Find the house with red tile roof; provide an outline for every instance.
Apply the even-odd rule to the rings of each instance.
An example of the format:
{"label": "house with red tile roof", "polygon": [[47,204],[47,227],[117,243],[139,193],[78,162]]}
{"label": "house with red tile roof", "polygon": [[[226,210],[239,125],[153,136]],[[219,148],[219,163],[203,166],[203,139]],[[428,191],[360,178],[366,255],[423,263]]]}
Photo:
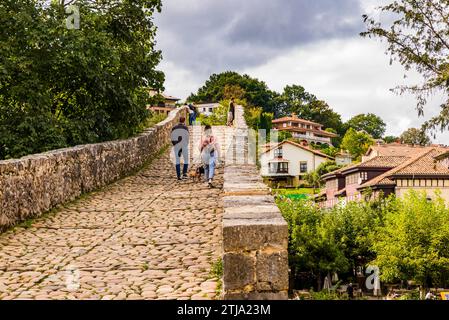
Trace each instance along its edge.
{"label": "house with red tile roof", "polygon": [[361,162],[330,173],[322,177],[326,184],[326,189],[317,200],[325,207],[331,207],[343,200],[344,201],[362,200],[362,195],[368,190],[372,191],[372,196],[387,196],[391,194],[401,196],[409,190],[426,191],[430,198],[434,198],[436,189],[441,191],[443,197],[449,202],[449,148],[440,146],[417,147],[405,145],[391,144],[392,145],[372,146]]}
{"label": "house with red tile roof", "polygon": [[281,131],[291,132],[294,139],[302,140],[308,143],[325,144],[332,145],[331,138],[337,137],[339,135],[323,130],[323,125],[318,123],[298,118],[295,113],[289,117],[285,117],[278,119],[272,121],[273,129]]}
{"label": "house with red tile roof", "polygon": [[281,143],[273,145],[269,145],[268,149],[262,153],[260,157],[261,173],[267,183],[275,187],[298,187],[303,180],[304,175],[317,169],[319,165],[333,159],[325,154],[317,150],[315,150],[304,144],[300,144],[287,140]]}

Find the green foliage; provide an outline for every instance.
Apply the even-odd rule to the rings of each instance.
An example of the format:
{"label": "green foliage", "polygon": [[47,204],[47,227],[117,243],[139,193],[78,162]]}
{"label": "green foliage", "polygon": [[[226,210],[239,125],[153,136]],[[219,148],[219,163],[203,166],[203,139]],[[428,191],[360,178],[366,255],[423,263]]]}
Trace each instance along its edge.
{"label": "green foliage", "polygon": [[428,145],[432,142],[431,141],[430,137],[426,134],[424,130],[422,130],[414,128],[410,128],[403,133],[402,134],[399,139],[400,139],[401,143],[406,144],[419,145],[426,146],[424,145]]}
{"label": "green foliage", "polygon": [[305,91],[303,87],[296,85],[286,86],[283,93],[276,98],[276,115],[281,116],[286,116],[295,113],[300,118],[322,124],[326,128],[331,128],[335,130],[335,132],[344,133],[342,120],[340,115],[331,109],[327,103],[318,99],[313,95]]}
{"label": "green foliage", "polygon": [[198,103],[203,103],[220,101],[229,97],[229,95],[236,95],[235,99],[240,95],[240,99],[247,101],[248,106],[253,107],[257,106],[262,108],[264,112],[272,113],[275,111],[274,98],[278,95],[274,92],[269,90],[266,84],[259,80],[246,75],[241,75],[235,72],[228,71],[218,74],[211,75],[204,85],[204,86],[199,89],[196,94],[191,94],[186,101]]}
{"label": "green foliage", "polygon": [[221,279],[223,276],[223,260],[220,258],[213,263],[213,264],[211,268],[210,275],[212,278]]}
{"label": "green foliage", "polygon": [[386,136],[382,138],[385,142],[386,143],[388,144],[398,142],[396,141],[400,140],[400,138],[395,136]]}
{"label": "green foliage", "polygon": [[68,30],[65,24],[66,19],[65,8],[59,2],[43,5],[44,1],[6,0],[0,3],[0,106],[0,159],[11,158],[62,147],[126,137],[137,133],[148,116],[147,105],[149,96],[146,87],[161,89],[165,75],[154,69],[161,59],[161,53],[154,49],[155,28],[152,21],[153,13],[161,8],[160,0],[123,1],[111,3],[82,0],[73,2],[80,7],[81,25],[80,30]]}
{"label": "green foliage", "polygon": [[341,295],[341,296],[334,291],[330,291],[324,290],[317,292],[316,292],[313,290],[311,290],[310,293],[311,300],[324,300],[328,301],[333,300],[348,300],[348,298],[347,294]]}
{"label": "green foliage", "polygon": [[[276,131],[277,135],[272,132],[270,136],[270,141],[273,142],[282,142],[286,140],[295,140],[293,139],[292,138],[292,133],[287,131]],[[275,140],[276,137],[277,139],[277,141],[273,141]]]}
{"label": "green foliage", "polygon": [[271,130],[272,126],[272,120],[274,119],[274,115],[271,113],[263,112],[263,109],[259,107],[244,107],[244,115],[247,125],[251,128],[255,130],[262,129],[264,129],[268,131]]}
{"label": "green foliage", "polygon": [[229,102],[228,100],[224,100],[220,102],[220,106],[219,106],[215,108],[210,116],[208,116],[201,114],[197,117],[196,121],[200,123],[203,125],[218,126],[222,126],[226,125],[227,121],[227,116],[229,107]]}
{"label": "green foliage", "polygon": [[330,237],[330,233],[326,231],[326,226],[322,223],[325,215],[326,214],[310,201],[296,200],[279,200],[278,205],[289,227],[289,262],[293,273],[306,272],[310,272],[315,275],[338,271],[347,271],[349,266],[347,261],[333,239]]}
{"label": "green foliage", "polygon": [[395,200],[385,217],[385,226],[378,228],[377,241],[372,244],[377,256],[373,263],[379,266],[382,280],[390,282],[401,280],[413,280],[423,286],[443,286],[449,284],[449,210],[445,205],[444,200],[439,197],[433,201],[429,201],[424,193],[418,193],[410,191],[404,198]]}
{"label": "green foliage", "polygon": [[342,141],[341,148],[348,151],[356,160],[360,160],[361,156],[366,153],[370,146],[374,145],[374,141],[370,135],[364,132],[358,132],[351,127],[346,133]]}
{"label": "green foliage", "polygon": [[294,189],[275,189],[271,190],[277,195],[275,196],[280,196],[299,195],[313,195],[313,189],[307,188],[298,188]]}
{"label": "green foliage", "polygon": [[386,129],[386,125],[384,121],[378,116],[369,112],[368,114],[360,114],[352,118],[345,124],[348,128],[352,128],[358,131],[364,131],[369,134],[376,139],[380,139],[384,134]]}
{"label": "green foliage", "polygon": [[309,272],[322,281],[325,277],[318,277],[334,272],[346,274],[355,268],[373,265],[379,266],[382,281],[392,283],[402,280],[414,280],[417,284],[427,287],[434,286],[443,287],[449,285],[449,209],[442,198],[437,196],[435,200],[429,201],[424,193],[409,192],[402,198],[398,199],[393,196],[385,199],[362,202],[350,202],[344,206],[337,206],[331,209],[320,209],[310,201],[286,199],[285,197],[277,197],[277,203],[289,227],[289,263],[294,274]]}
{"label": "green foliage", "polygon": [[327,155],[333,158],[335,158],[335,157],[340,150],[340,149],[333,146],[331,146],[327,144],[319,144],[311,143],[310,145],[313,149],[318,150]]}
{"label": "green foliage", "polygon": [[154,113],[151,112],[147,119],[142,123],[141,127],[142,131],[147,128],[148,128],[152,127],[160,122],[161,122],[167,118],[167,116],[166,114],[162,114]]}
{"label": "green foliage", "polygon": [[316,170],[316,171],[320,177],[326,174],[339,169],[342,167],[340,166],[338,166],[334,160],[330,160],[320,164]]}
{"label": "green foliage", "polygon": [[365,15],[364,19],[368,30],[360,35],[367,37],[377,37],[388,42],[387,52],[391,55],[391,60],[398,60],[407,70],[416,69],[424,78],[423,84],[397,87],[397,91],[402,94],[408,92],[416,94],[418,103],[418,114],[423,115],[425,106],[429,97],[439,90],[445,92],[445,100],[442,106],[440,114],[426,123],[425,128],[439,130],[447,129],[449,125],[449,100],[447,96],[447,92],[449,85],[449,66],[447,58],[449,54],[449,8],[447,0],[397,0],[377,8],[382,14],[378,16],[389,16],[393,19],[385,19],[387,24]]}
{"label": "green foliage", "polygon": [[318,188],[320,188],[321,184],[321,178],[317,171],[311,171],[313,172],[306,173],[303,177],[303,179],[307,182],[308,186],[309,186],[315,189]]}

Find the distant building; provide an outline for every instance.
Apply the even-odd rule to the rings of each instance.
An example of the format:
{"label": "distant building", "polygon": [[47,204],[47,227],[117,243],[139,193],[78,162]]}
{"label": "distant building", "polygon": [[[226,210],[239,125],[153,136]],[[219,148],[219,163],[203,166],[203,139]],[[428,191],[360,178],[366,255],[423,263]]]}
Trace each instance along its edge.
{"label": "distant building", "polygon": [[403,196],[408,190],[426,191],[429,197],[433,199],[436,190],[440,190],[443,198],[449,202],[449,148],[440,146],[419,147],[415,146],[394,144],[387,144],[371,147],[365,155],[360,164],[354,164],[322,176],[326,184],[326,190],[316,199],[324,207],[331,207],[339,203],[344,203],[351,201],[363,200],[363,195],[366,191],[371,190],[371,196],[376,197],[381,195],[386,196],[393,194],[399,197]]}
{"label": "distant building", "polygon": [[202,114],[206,116],[210,116],[216,108],[220,106],[220,104],[218,103],[209,103],[205,104],[196,104],[194,105],[198,112],[198,113]]}
{"label": "distant building", "polygon": [[337,165],[340,166],[344,166],[348,165],[352,163],[352,155],[346,152],[340,152],[336,155],[335,160]]}
{"label": "distant building", "polygon": [[261,170],[261,174],[270,185],[277,187],[296,187],[300,185],[304,175],[317,169],[319,165],[329,160],[333,160],[334,159],[316,150],[314,150],[306,146],[290,141],[285,141],[273,146],[260,155]]}
{"label": "distant building", "polygon": [[151,97],[155,97],[156,95],[160,95],[162,101],[160,101],[158,105],[152,106],[147,107],[153,112],[161,114],[167,114],[176,108],[176,104],[181,99],[166,94],[164,93],[158,93],[158,92],[154,90],[150,90],[150,93],[149,93]]}
{"label": "distant building", "polygon": [[324,144],[332,145],[331,138],[337,137],[339,135],[329,132],[323,130],[323,125],[317,123],[302,119],[298,118],[294,113],[291,117],[286,117],[278,119],[272,121],[274,129],[281,131],[291,132],[293,137],[297,139],[303,140],[309,143]]}

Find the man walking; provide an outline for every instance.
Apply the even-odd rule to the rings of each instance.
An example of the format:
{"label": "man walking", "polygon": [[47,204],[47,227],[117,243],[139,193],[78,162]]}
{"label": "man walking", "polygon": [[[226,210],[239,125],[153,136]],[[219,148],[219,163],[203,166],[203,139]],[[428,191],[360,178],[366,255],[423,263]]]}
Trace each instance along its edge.
{"label": "man walking", "polygon": [[235,99],[233,98],[231,98],[231,100],[228,115],[228,126],[232,126],[235,120]]}
{"label": "man walking", "polygon": [[[189,150],[189,130],[185,124],[186,118],[181,116],[177,125],[173,127],[171,134],[171,140],[173,145],[174,153],[176,161],[176,172],[178,180],[183,180],[187,179],[187,175],[189,159],[188,148]],[[181,175],[181,155],[183,158],[183,166],[182,177]]]}

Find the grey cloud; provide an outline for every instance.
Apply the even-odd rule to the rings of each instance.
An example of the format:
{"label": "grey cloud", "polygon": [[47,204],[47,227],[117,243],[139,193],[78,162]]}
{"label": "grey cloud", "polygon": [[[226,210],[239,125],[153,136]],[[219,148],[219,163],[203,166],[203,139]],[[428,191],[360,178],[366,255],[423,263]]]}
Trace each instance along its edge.
{"label": "grey cloud", "polygon": [[361,17],[362,11],[358,0],[244,0],[209,1],[201,0],[165,0],[162,13],[156,17],[155,21],[158,28],[158,46],[163,52],[164,58],[184,68],[197,72],[202,75],[229,69],[239,69],[260,65],[292,48],[325,39],[349,37],[356,36],[362,29]]}

